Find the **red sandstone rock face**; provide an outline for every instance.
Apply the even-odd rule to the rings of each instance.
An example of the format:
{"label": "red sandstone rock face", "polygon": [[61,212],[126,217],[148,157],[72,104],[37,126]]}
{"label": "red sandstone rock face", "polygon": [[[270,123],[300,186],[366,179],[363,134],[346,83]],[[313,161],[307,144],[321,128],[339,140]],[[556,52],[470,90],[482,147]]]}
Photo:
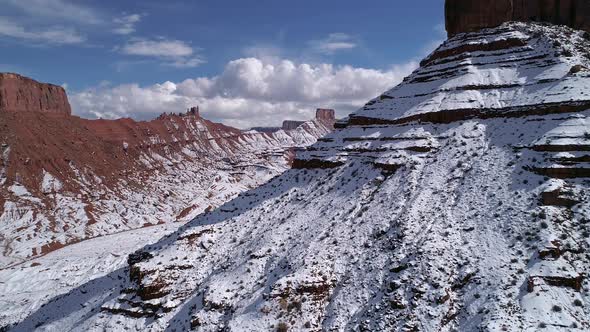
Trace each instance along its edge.
{"label": "red sandstone rock face", "polygon": [[69,115],[71,114],[71,108],[67,98],[65,90],[59,86],[48,84],[44,84],[17,74],[7,73],[0,73],[0,111],[35,112],[42,112]]}
{"label": "red sandstone rock face", "polygon": [[332,109],[317,109],[316,112],[316,119],[327,125],[332,129],[335,122],[335,111]]}
{"label": "red sandstone rock face", "polygon": [[320,120],[330,121],[334,121],[335,119],[335,111],[332,109],[317,109],[316,112],[316,118]]}
{"label": "red sandstone rock face", "polygon": [[465,32],[473,32],[485,28],[495,27],[505,22],[512,21],[521,21],[526,22],[533,21],[567,25],[573,28],[590,31],[590,3],[586,0],[446,0],[445,8],[446,26],[449,37]]}

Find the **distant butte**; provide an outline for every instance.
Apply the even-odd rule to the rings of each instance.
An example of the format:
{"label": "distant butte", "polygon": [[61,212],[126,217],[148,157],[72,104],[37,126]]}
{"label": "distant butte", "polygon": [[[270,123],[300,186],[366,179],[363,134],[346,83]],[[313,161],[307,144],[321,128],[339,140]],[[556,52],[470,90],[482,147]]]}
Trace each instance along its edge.
{"label": "distant butte", "polygon": [[[315,119],[319,121],[327,127],[332,129],[335,121],[335,111],[332,109],[328,109],[320,108],[316,110],[316,114]],[[305,121],[285,120],[282,125],[282,130],[293,130],[305,123]]]}
{"label": "distant butte", "polygon": [[575,29],[590,31],[590,1],[586,0],[447,0],[445,4],[446,29],[449,37],[466,32],[473,32],[485,28],[497,27],[503,23],[511,21],[530,22],[545,22],[569,26]]}
{"label": "distant butte", "polygon": [[333,109],[323,109],[321,108],[316,110],[316,118],[326,123],[334,123],[335,119],[335,110]]}
{"label": "distant butte", "polygon": [[71,114],[71,107],[68,101],[65,89],[56,85],[40,83],[32,79],[13,73],[0,73],[0,112],[10,111],[25,112],[39,112],[69,115]]}

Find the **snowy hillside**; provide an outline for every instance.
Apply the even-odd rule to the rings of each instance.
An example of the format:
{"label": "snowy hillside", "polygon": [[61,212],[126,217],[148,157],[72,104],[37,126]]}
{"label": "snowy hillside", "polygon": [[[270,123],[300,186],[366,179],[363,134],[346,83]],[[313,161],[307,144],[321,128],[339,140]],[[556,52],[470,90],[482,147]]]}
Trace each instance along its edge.
{"label": "snowy hillside", "polygon": [[0,167],[0,268],[15,265],[85,239],[171,222],[185,222],[204,211],[213,209],[233,198],[239,193],[256,187],[289,168],[296,149],[315,143],[317,139],[332,130],[331,121],[315,119],[305,122],[293,130],[281,130],[271,133],[245,132],[205,120],[197,114],[166,115],[149,122],[136,122],[130,119],[114,120],[86,120],[71,116],[57,117],[31,112],[25,113],[1,112],[0,121],[7,124],[0,132],[0,140],[3,144]]}
{"label": "snowy hillside", "polygon": [[338,124],[339,129],[297,155],[293,168],[262,186],[242,194],[215,210],[198,216],[177,231],[130,255],[127,266],[56,297],[10,330],[15,331],[100,331],[104,330],[197,331],[581,331],[590,330],[590,255],[590,78],[587,34],[562,27],[532,24],[512,23],[493,29],[458,35],[443,44],[405,81]]}
{"label": "snowy hillside", "polygon": [[103,277],[123,268],[126,264],[127,256],[147,243],[154,242],[179,228],[176,224],[164,224],[95,238],[65,247],[29,261],[14,268],[0,269],[0,320],[4,323],[22,320],[54,297],[68,292],[91,280]]}

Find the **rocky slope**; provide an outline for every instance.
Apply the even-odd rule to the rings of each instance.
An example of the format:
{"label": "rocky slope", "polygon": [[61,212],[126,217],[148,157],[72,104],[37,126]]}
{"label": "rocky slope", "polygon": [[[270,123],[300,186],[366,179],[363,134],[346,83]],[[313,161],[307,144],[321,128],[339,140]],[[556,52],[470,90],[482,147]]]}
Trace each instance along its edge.
{"label": "rocky slope", "polygon": [[128,266],[59,296],[14,327],[14,331],[46,330],[253,331],[582,331],[590,329],[590,285],[586,274],[590,271],[590,76],[589,43],[582,32],[563,27],[510,22],[497,28],[452,37],[422,62],[422,66],[398,86],[370,102],[336,126],[340,128],[297,156],[294,169],[216,209],[197,217],[176,232],[128,257]]}
{"label": "rocky slope", "polygon": [[[321,118],[324,111],[317,111],[320,118],[305,122],[291,130],[280,130],[270,133],[243,131],[205,120],[195,108],[184,114],[165,114],[150,122],[137,122],[130,119],[110,120],[88,120],[69,115],[70,110],[63,89],[9,74],[0,83],[2,105],[11,106],[0,110],[0,141],[1,145],[0,180],[0,268],[16,264],[84,239],[164,223],[189,220],[201,212],[215,208],[245,190],[256,187],[289,168],[295,148],[309,145],[331,130],[334,119]],[[40,109],[29,109],[30,105],[40,105]]]}

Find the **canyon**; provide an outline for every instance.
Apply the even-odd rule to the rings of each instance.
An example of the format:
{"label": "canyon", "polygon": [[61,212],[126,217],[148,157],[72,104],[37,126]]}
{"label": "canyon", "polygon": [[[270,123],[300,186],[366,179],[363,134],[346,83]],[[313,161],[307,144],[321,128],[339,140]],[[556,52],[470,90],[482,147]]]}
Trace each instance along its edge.
{"label": "canyon", "polygon": [[212,210],[241,192],[255,187],[289,168],[296,149],[309,145],[333,129],[334,113],[318,110],[316,119],[301,122],[296,126],[271,132],[245,131],[209,121],[203,118],[196,106],[183,113],[163,114],[155,120],[139,122],[131,119],[105,120],[89,120],[73,116],[64,89],[55,85],[43,84],[16,74],[0,74],[0,140],[2,152],[0,162],[0,249],[0,267],[10,266],[89,238],[166,223],[183,222],[204,211]]}
{"label": "canyon", "polygon": [[[87,330],[306,331],[540,331],[582,331],[590,329],[590,284],[586,274],[590,267],[590,184],[589,180],[590,122],[590,43],[585,32],[567,27],[535,23],[513,22],[450,38],[421,62],[421,66],[399,85],[386,91],[346,118],[335,122],[336,130],[296,154],[293,168],[263,185],[243,193],[217,209],[203,213],[176,230],[132,253],[118,269],[59,295],[14,326],[13,331],[27,331],[34,328]],[[46,262],[39,260],[40,265],[14,274],[42,269]]]}
{"label": "canyon", "polygon": [[[419,67],[398,85],[378,95],[347,117],[333,123],[333,131],[321,137],[315,135],[286,157],[284,146],[272,156],[290,160],[291,168],[250,190],[245,190],[211,209],[198,202],[181,227],[167,228],[168,223],[152,226],[158,234],[140,233],[127,241],[124,233],[95,238],[35,258],[17,267],[0,270],[0,325],[11,331],[52,330],[93,331],[444,331],[590,331],[590,82],[590,39],[584,1],[446,1],[448,39],[421,61]],[[166,161],[160,168],[173,167],[179,153],[165,131],[150,127],[161,139],[154,142],[123,120],[113,131],[126,140],[112,143],[123,163],[128,152],[138,159]],[[295,141],[298,136],[284,127],[307,133],[334,119],[334,111],[319,109],[315,120],[301,124],[286,121],[282,127],[237,134],[239,146],[264,147],[262,136]],[[231,139],[216,125],[201,122],[196,109],[184,115],[165,115],[161,119],[174,134],[196,121],[206,128],[209,143]],[[266,147],[240,171],[248,170],[270,156]],[[75,275],[75,280],[65,285],[53,279],[62,274]],[[178,196],[174,180],[164,180],[164,189]],[[114,135],[86,126],[100,139]],[[110,214],[127,216],[129,211],[115,207]],[[216,155],[234,157],[223,149],[212,148]],[[112,203],[106,191],[95,201]],[[125,255],[112,244],[120,242],[131,255]],[[111,168],[105,167],[100,176],[109,180]],[[28,275],[38,276],[28,285],[22,285]],[[151,209],[142,215],[165,216]],[[77,258],[86,250],[92,261]],[[104,216],[105,212],[94,208],[92,216]],[[155,143],[163,141],[173,154]],[[211,169],[223,169],[214,160]],[[56,292],[42,289],[58,285]],[[134,187],[128,179],[122,188]],[[89,196],[95,188],[80,191]],[[56,188],[48,179],[46,188]],[[484,4],[496,6],[486,11]]]}

